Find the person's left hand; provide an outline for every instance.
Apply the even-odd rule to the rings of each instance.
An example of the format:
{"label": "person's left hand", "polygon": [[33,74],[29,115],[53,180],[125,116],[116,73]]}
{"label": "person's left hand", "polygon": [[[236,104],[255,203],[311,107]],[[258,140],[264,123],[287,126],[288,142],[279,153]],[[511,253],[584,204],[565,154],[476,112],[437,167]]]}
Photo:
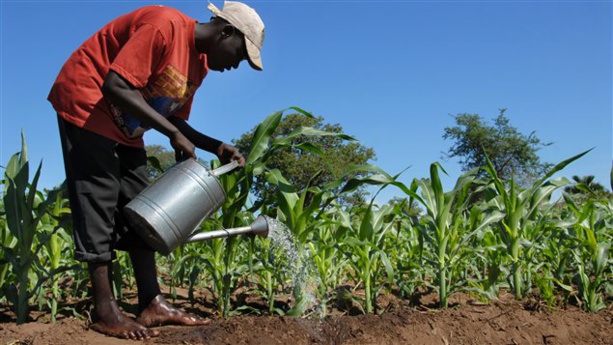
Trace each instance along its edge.
{"label": "person's left hand", "polygon": [[244,167],[245,163],[245,159],[242,154],[238,150],[238,149],[231,145],[223,143],[218,147],[216,154],[222,164],[226,164],[232,161],[236,161],[239,163],[239,167]]}

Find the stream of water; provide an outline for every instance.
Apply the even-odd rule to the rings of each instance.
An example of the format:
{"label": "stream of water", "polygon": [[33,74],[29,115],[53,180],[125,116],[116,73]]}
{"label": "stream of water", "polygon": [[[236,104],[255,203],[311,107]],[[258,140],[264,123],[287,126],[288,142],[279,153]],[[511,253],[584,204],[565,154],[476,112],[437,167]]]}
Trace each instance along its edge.
{"label": "stream of water", "polygon": [[312,317],[321,318],[323,317],[322,309],[317,298],[317,278],[315,268],[310,250],[300,245],[299,244],[289,228],[283,223],[276,219],[268,218],[269,231],[268,236],[271,240],[271,244],[273,249],[280,249],[285,256],[285,263],[283,267],[283,273],[290,277],[293,288],[293,293],[296,303],[295,309],[301,314],[307,314]]}

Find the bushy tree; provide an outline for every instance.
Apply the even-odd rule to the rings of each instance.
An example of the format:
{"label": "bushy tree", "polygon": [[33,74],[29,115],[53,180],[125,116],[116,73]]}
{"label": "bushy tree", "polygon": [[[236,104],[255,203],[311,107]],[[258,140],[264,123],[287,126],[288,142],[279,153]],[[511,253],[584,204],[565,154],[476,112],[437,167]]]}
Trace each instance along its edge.
{"label": "bushy tree", "polygon": [[397,206],[401,207],[402,212],[405,216],[412,217],[416,217],[422,214],[424,210],[420,206],[418,202],[409,198],[397,197],[393,197],[386,203],[392,207]]}
{"label": "bushy tree", "polygon": [[149,178],[153,180],[160,176],[165,170],[172,166],[175,162],[175,154],[173,150],[170,150],[163,146],[159,145],[146,145],[145,149],[147,154],[148,160],[147,169]]}
{"label": "bushy tree", "polygon": [[[333,136],[300,136],[292,140],[292,145],[278,151],[267,163],[269,169],[279,169],[285,178],[294,185],[297,190],[302,190],[308,186],[315,186],[320,187],[327,183],[338,179],[347,168],[354,164],[365,164],[370,160],[376,159],[374,149],[365,147],[356,141],[349,141]],[[289,114],[282,119],[270,140],[286,136],[300,127],[309,127],[320,130],[336,133],[343,133],[343,128],[338,124],[330,124],[324,123],[324,117],[308,117],[301,114]],[[249,155],[250,143],[254,133],[254,128],[237,140],[233,140],[233,144],[245,155]],[[362,188],[342,199],[341,201],[352,205],[364,202],[365,190]],[[253,193],[258,197],[263,197],[269,191],[264,180],[258,179],[253,187]],[[299,145],[308,142],[319,148],[319,153],[301,149]],[[357,176],[348,176],[348,178]]]}
{"label": "bushy tree", "polygon": [[[543,147],[551,145],[551,143],[543,143],[533,131],[528,135],[521,133],[514,127],[510,125],[510,121],[505,115],[506,109],[500,109],[498,117],[494,120],[494,124],[490,126],[477,114],[460,114],[455,117],[455,126],[446,127],[443,138],[454,141],[453,146],[444,154],[449,158],[458,158],[463,171],[486,166],[486,154],[492,163],[498,177],[505,181],[513,180],[523,186],[530,185],[531,181],[540,176],[552,166],[548,163],[542,163],[537,153]],[[477,175],[485,178],[486,174],[482,169]]]}

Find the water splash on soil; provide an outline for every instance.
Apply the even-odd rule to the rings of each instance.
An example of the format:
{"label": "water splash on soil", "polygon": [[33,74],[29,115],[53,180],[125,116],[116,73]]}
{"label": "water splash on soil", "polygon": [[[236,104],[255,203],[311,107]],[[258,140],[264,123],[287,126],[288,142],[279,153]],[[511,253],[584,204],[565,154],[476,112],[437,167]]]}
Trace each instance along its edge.
{"label": "water splash on soil", "polygon": [[276,219],[268,219],[269,231],[268,236],[271,240],[272,249],[280,249],[285,256],[286,260],[286,264],[283,268],[284,274],[290,277],[293,288],[293,295],[297,304],[287,314],[291,316],[301,316],[306,314],[319,318],[323,318],[322,310],[317,297],[317,280],[311,253],[309,250],[299,244],[289,228],[283,223]]}

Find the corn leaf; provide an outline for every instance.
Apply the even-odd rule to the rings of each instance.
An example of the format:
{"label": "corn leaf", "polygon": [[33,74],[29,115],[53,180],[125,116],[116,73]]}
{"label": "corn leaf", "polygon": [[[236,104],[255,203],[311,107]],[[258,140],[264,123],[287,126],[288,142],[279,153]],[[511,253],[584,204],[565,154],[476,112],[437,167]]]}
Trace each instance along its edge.
{"label": "corn leaf", "polygon": [[314,116],[309,112],[301,108],[294,106],[292,106],[288,108],[297,111],[302,114],[310,118],[314,118]]}
{"label": "corn leaf", "polygon": [[311,127],[299,127],[291,132],[291,133],[284,137],[276,138],[273,142],[273,146],[286,146],[290,145],[292,141],[298,137],[303,136],[321,137],[326,136],[336,137],[344,140],[351,141],[356,141],[356,139],[346,134],[342,133],[330,132],[328,131],[315,129]]}
{"label": "corn leaf", "polygon": [[250,153],[245,164],[250,165],[260,159],[269,146],[269,142],[272,135],[278,126],[283,115],[283,111],[278,111],[268,116],[262,123],[260,123],[257,127],[250,145]]}

